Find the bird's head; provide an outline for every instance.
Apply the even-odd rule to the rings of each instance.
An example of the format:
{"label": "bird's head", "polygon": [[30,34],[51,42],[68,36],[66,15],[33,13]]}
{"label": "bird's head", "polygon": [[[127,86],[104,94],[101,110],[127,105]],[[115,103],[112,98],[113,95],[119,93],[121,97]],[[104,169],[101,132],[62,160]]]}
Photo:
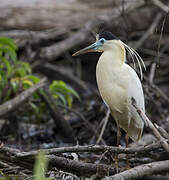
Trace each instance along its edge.
{"label": "bird's head", "polygon": [[72,56],[76,56],[82,54],[90,52],[104,52],[106,50],[112,49],[114,45],[115,46],[123,46],[120,40],[110,32],[109,32],[106,31],[101,33],[96,36],[96,42],[89,46],[80,50],[72,55]]}
{"label": "bird's head", "polygon": [[142,78],[142,71],[141,62],[143,66],[146,71],[146,69],[145,65],[142,59],[138,53],[132,48],[123,42],[118,38],[115,36],[110,32],[105,31],[96,36],[96,42],[89,46],[85,48],[80,50],[72,55],[72,56],[76,56],[82,54],[90,52],[101,52],[110,51],[115,54],[116,53],[118,53],[118,56],[122,58],[122,62],[126,61],[125,60],[125,50],[127,50],[130,55],[132,60],[133,60],[134,66],[135,68],[135,60],[138,64],[141,76],[141,80]]}

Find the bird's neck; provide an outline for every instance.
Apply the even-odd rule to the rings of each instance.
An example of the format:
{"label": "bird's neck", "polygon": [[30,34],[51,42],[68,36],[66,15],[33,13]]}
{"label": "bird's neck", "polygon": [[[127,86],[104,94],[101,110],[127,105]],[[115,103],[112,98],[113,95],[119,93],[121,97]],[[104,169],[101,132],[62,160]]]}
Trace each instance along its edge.
{"label": "bird's neck", "polygon": [[126,55],[126,51],[123,45],[119,44],[117,45],[115,45],[111,48],[105,50],[102,54],[100,58],[100,60],[103,60],[111,65],[116,66],[120,66],[124,64],[125,63]]}

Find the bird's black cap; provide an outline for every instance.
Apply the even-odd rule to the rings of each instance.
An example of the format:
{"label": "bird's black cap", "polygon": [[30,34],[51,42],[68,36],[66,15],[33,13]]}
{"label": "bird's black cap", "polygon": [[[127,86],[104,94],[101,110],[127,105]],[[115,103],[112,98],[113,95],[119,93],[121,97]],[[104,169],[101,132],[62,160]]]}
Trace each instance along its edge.
{"label": "bird's black cap", "polygon": [[117,40],[120,38],[118,38],[111,33],[112,32],[105,31],[100,33],[99,34],[99,39],[104,38],[106,40]]}

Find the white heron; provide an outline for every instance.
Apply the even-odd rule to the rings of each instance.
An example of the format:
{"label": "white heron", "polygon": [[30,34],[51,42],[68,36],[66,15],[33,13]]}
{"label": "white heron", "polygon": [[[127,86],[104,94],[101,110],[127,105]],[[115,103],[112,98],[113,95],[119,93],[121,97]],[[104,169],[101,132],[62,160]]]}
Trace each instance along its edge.
{"label": "white heron", "polygon": [[144,123],[142,119],[135,108],[132,104],[132,98],[134,98],[137,106],[145,113],[145,107],[144,96],[143,92],[142,85],[138,76],[134,69],[127,64],[126,63],[126,50],[128,51],[132,58],[134,62],[137,61],[138,63],[141,75],[142,80],[142,73],[141,62],[144,68],[145,68],[144,62],[137,52],[132,48],[128,46],[110,32],[101,32],[96,38],[96,42],[72,55],[75,56],[89,52],[102,52],[97,64],[96,71],[96,75],[98,87],[100,93],[103,100],[110,110],[112,115],[116,121],[118,129],[117,134],[117,145],[120,141],[120,127],[126,132],[127,138],[128,136],[134,141],[138,141],[142,136],[143,129],[144,127]]}

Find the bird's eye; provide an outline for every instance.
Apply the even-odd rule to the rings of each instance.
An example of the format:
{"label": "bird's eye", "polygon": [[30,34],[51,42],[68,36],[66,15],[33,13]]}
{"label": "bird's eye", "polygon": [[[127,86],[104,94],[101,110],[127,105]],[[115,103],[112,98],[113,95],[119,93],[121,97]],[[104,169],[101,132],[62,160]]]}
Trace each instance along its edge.
{"label": "bird's eye", "polygon": [[106,40],[102,39],[99,41],[103,44],[105,41]]}

